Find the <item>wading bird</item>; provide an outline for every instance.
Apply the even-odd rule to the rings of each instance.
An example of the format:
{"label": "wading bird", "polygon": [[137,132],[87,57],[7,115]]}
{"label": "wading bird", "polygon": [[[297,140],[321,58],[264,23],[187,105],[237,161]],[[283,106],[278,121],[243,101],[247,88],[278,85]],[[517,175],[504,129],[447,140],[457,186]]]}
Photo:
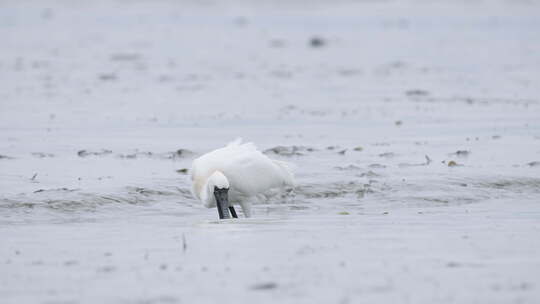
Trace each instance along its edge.
{"label": "wading bird", "polygon": [[199,199],[207,208],[217,207],[219,219],[237,217],[233,204],[240,204],[246,218],[251,216],[251,201],[273,194],[277,191],[282,191],[286,188],[294,186],[294,178],[289,166],[286,162],[271,159],[259,151],[253,143],[243,143],[240,138],[223,147],[207,153],[194,160],[191,171],[192,187],[193,195]]}

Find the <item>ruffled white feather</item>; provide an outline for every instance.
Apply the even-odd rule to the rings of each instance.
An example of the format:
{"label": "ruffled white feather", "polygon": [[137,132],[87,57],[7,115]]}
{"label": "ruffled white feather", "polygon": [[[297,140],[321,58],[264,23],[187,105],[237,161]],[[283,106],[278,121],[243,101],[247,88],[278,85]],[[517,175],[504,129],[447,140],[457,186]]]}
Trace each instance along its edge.
{"label": "ruffled white feather", "polygon": [[194,160],[191,171],[191,176],[193,183],[192,191],[195,197],[201,200],[205,206],[210,207],[215,206],[214,198],[212,194],[213,188],[208,186],[209,179],[216,172],[222,173],[226,178],[229,184],[229,201],[232,203],[240,203],[246,214],[246,208],[249,209],[251,203],[249,199],[276,189],[294,185],[294,178],[290,166],[285,162],[271,159],[259,151],[255,145],[251,142],[245,143],[239,138],[223,147],[205,154]]}

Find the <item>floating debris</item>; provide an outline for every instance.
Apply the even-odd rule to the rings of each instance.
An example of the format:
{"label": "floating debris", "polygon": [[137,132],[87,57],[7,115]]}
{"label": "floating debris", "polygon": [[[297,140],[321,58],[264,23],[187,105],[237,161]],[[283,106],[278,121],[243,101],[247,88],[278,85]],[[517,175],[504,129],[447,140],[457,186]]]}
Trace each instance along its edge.
{"label": "floating debris", "polygon": [[96,156],[101,156],[111,154],[112,152],[111,150],[103,149],[100,151],[94,151],[80,150],[76,153],[79,157]]}
{"label": "floating debris", "polygon": [[358,166],[351,164],[347,166],[339,166],[335,167],[335,169],[345,171],[354,170],[358,170],[362,169]]}
{"label": "floating debris", "polygon": [[122,154],[116,155],[120,158],[131,159],[135,159],[139,157],[140,156],[152,157],[153,155],[153,153],[151,152],[142,152],[136,151],[136,152],[129,154]]}
{"label": "floating debris", "polygon": [[117,157],[127,159],[135,159],[140,157],[144,157],[162,159],[173,159],[191,156],[195,153],[191,151],[186,149],[179,149],[179,150],[172,152],[160,153],[156,153],[148,151],[136,151],[132,153],[124,154],[118,154]]}
{"label": "floating debris", "polygon": [[182,174],[187,174],[189,170],[187,168],[184,168],[176,170],[177,173]]}
{"label": "floating debris", "polygon": [[459,165],[454,161],[452,160],[453,161],[449,161],[447,165],[449,166],[447,167],[454,167]]}
{"label": "floating debris", "polygon": [[356,147],[352,150],[357,151],[359,151],[357,152],[363,151],[363,147],[359,146]]}
{"label": "floating debris", "polygon": [[337,214],[339,215],[349,215],[350,213],[346,211],[342,211]]}
{"label": "floating debris", "polygon": [[32,155],[32,156],[40,158],[50,158],[54,157],[54,154],[50,153],[38,152],[34,152],[30,154]]}
{"label": "floating debris", "polygon": [[72,192],[80,190],[78,189],[71,189],[63,187],[64,188],[47,189],[39,189],[33,192],[33,193],[50,192],[59,191]]}
{"label": "floating debris", "polygon": [[173,157],[183,157],[190,156],[194,154],[195,153],[187,149],[178,149],[173,155]]}
{"label": "floating debris", "polygon": [[366,177],[371,178],[380,177],[380,175],[370,170],[369,171],[359,174],[358,177]]}
{"label": "floating debris", "polygon": [[527,163],[527,165],[531,167],[535,167],[540,166],[540,161],[535,161]]}
{"label": "floating debris", "polygon": [[454,155],[460,157],[465,157],[469,156],[471,152],[466,150],[459,150],[449,155]]}
{"label": "floating debris", "polygon": [[263,153],[268,154],[275,154],[283,156],[301,156],[305,154],[301,152],[310,152],[314,151],[314,149],[309,147],[299,146],[277,146],[263,151]]}
{"label": "floating debris", "polygon": [[14,159],[14,158],[9,156],[3,155],[0,154],[0,159]]}
{"label": "floating debris", "polygon": [[397,120],[397,122],[396,120],[394,124],[397,126],[400,126],[404,123],[400,120]]}

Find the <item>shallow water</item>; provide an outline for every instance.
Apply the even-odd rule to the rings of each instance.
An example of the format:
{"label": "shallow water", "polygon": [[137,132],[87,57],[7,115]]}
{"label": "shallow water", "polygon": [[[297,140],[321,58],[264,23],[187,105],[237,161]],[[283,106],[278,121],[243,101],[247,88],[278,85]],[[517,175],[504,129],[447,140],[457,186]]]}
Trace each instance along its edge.
{"label": "shallow water", "polygon": [[[218,3],[124,1],[92,3],[59,1],[23,3],[5,0],[0,13],[0,120],[0,298],[7,303],[171,303],[260,302],[314,303],[398,302],[421,303],[445,302],[536,303],[540,298],[540,205],[540,56],[538,6],[535,2],[495,1],[487,3],[402,1],[257,3],[234,2]],[[216,211],[203,208],[190,194],[189,169],[194,158],[239,137],[255,142],[268,156],[293,163],[298,185],[284,194],[254,206],[254,218],[219,222]]]}

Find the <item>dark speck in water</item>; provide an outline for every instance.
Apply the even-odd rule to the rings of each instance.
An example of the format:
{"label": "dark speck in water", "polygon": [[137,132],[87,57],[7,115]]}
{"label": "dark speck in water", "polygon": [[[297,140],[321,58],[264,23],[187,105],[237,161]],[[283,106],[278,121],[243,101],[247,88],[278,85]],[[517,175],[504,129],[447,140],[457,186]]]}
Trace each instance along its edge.
{"label": "dark speck in water", "polygon": [[274,289],[278,287],[277,283],[273,282],[268,282],[266,283],[262,283],[256,284],[251,286],[250,289],[255,290],[269,290]]}
{"label": "dark speck in water", "polygon": [[176,170],[177,173],[182,174],[186,174],[188,173],[188,169],[187,168],[184,168]]}
{"label": "dark speck in water", "polygon": [[325,40],[319,37],[312,37],[309,42],[309,45],[313,48],[319,48],[325,46],[326,42]]}
{"label": "dark speck in water", "polygon": [[527,163],[528,166],[532,167],[536,167],[540,166],[540,161],[535,161]]}

